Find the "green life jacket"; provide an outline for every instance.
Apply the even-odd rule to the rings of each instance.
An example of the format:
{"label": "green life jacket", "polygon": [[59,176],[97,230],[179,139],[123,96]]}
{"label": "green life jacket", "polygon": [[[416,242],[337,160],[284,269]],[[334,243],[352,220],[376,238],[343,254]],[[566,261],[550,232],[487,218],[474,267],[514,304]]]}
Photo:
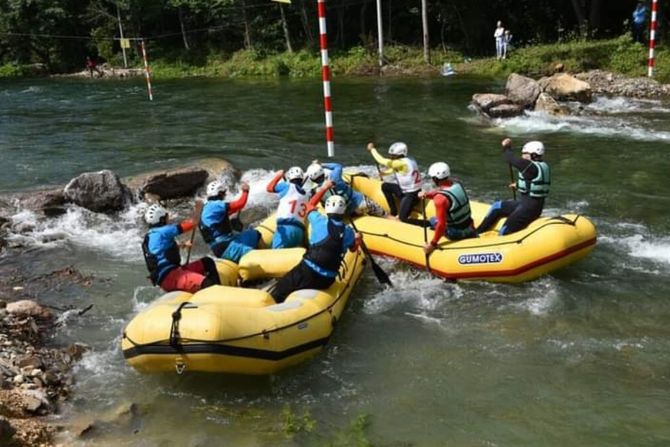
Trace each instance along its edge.
{"label": "green life jacket", "polygon": [[447,225],[456,228],[464,228],[470,224],[471,216],[471,211],[468,197],[466,192],[461,183],[455,182],[452,185],[446,188],[441,188],[437,191],[448,198],[450,202],[450,207],[447,213]]}
{"label": "green life jacket", "polygon": [[[530,197],[535,198],[544,198],[548,196],[551,182],[551,173],[548,163],[541,161],[531,161],[532,164],[536,166],[538,172],[535,178],[530,181],[530,185],[529,187],[528,182],[523,176],[525,171],[518,171],[517,189],[522,194],[526,194]],[[525,168],[527,169],[531,166],[530,164]]]}

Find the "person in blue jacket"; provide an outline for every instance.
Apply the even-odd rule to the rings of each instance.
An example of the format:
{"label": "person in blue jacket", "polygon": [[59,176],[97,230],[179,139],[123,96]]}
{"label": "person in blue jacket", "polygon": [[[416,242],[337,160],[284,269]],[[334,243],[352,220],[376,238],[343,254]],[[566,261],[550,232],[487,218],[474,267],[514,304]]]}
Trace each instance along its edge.
{"label": "person in blue jacket", "polygon": [[551,173],[549,165],[543,159],[545,148],[541,141],[532,141],[525,144],[522,149],[522,158],[516,157],[512,152],[512,140],[507,138],[502,141],[503,156],[506,162],[517,169],[518,173],[516,182],[509,185],[510,188],[518,190],[520,194],[519,200],[499,200],[493,203],[476,232],[480,234],[493,228],[502,217],[508,217],[499,232],[500,235],[506,235],[522,230],[541,215],[546,197],[548,196],[551,182]]}
{"label": "person in blue jacket", "polygon": [[359,216],[367,213],[367,203],[363,194],[352,189],[350,185],[346,183],[342,177],[343,167],[340,163],[321,163],[315,159],[306,171],[306,176],[314,185],[309,194],[313,196],[316,192],[323,184],[326,179],[326,174],[325,169],[329,170],[328,178],[333,182],[333,186],[325,195],[322,201],[324,201],[332,195],[338,195],[343,197],[347,203],[346,214]]}
{"label": "person in blue jacket", "polygon": [[[271,248],[289,248],[303,246],[305,231],[304,225],[309,196],[302,186],[304,182],[304,172],[300,167],[294,166],[289,169],[284,176],[284,170],[279,171],[266,187],[267,192],[278,194],[280,198],[276,216],[276,230],[272,238]],[[286,181],[280,181],[285,177]]]}
{"label": "person in blue jacket", "polygon": [[283,302],[292,292],[302,289],[311,289],[324,290],[331,286],[335,280],[343,258],[347,250],[356,251],[360,243],[360,235],[342,221],[346,212],[346,202],[343,197],[336,195],[331,196],[326,200],[325,209],[327,217],[318,212],[316,208],[322,197],[331,185],[327,180],[323,188],[310,200],[308,210],[308,218],[311,230],[309,240],[309,245],[300,263],[279,280],[270,293],[277,303]]}
{"label": "person in blue jacket", "polygon": [[[203,288],[221,283],[214,260],[208,257],[204,257],[198,260],[182,266],[178,243],[175,238],[182,233],[192,230],[194,226],[192,220],[188,219],[176,224],[169,224],[167,210],[158,204],[152,204],[145,212],[145,220],[150,227],[143,241],[142,248],[147,268],[150,274],[149,278],[153,285],[159,285],[165,292],[180,290],[194,293]],[[189,246],[189,242],[180,245]]]}
{"label": "person in blue jacket", "polygon": [[230,202],[225,202],[226,188],[219,180],[207,184],[207,201],[203,208],[199,225],[199,229],[203,238],[213,252],[215,256],[238,263],[241,257],[258,246],[261,236],[257,230],[249,229],[239,232],[234,232],[230,216],[241,211],[247,203],[249,191],[249,184],[242,182],[241,187],[242,193],[238,199]]}

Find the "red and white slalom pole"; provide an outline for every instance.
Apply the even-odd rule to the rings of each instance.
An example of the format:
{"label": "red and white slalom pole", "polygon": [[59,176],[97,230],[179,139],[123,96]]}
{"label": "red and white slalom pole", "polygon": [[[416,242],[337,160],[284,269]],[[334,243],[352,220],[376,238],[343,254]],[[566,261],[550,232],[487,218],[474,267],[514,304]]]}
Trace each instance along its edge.
{"label": "red and white slalom pole", "polygon": [[153,95],[152,90],[150,73],[148,63],[144,40],[142,39],[140,43],[144,64],[144,69],[147,86],[148,94],[150,101],[154,100],[153,99]]}
{"label": "red and white slalom pole", "polygon": [[326,137],[328,156],[333,158],[334,154],[334,140],[333,129],[332,108],[330,82],[329,60],[328,53],[328,46],[326,20],[326,11],[325,0],[318,0],[318,11],[320,38],[320,44],[322,67],[322,76],[324,97],[324,101],[326,128]]}
{"label": "red and white slalom pole", "polygon": [[655,64],[655,59],[654,52],[656,36],[657,24],[657,12],[658,0],[652,0],[652,8],[650,25],[649,44],[648,69],[648,77],[653,77],[653,75]]}

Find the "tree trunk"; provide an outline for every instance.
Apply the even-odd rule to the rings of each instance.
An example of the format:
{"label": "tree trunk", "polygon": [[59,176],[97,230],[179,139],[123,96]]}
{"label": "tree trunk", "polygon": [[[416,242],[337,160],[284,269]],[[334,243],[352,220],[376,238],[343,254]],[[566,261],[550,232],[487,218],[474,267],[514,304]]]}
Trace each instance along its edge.
{"label": "tree trunk", "polygon": [[314,40],[309,18],[305,4],[305,0],[300,0],[301,8],[301,16],[304,30],[307,41],[310,48],[314,47]]}
{"label": "tree trunk", "polygon": [[573,9],[576,15],[580,34],[584,38],[586,30],[588,24],[586,19],[585,12],[583,4],[581,4],[581,0],[572,0]]}
{"label": "tree trunk", "polygon": [[387,29],[386,38],[387,42],[391,42],[392,38],[392,33],[391,35],[392,27],[392,0],[388,0],[388,18]]}
{"label": "tree trunk", "polygon": [[278,4],[280,10],[282,26],[286,43],[286,46],[289,53],[293,53],[293,49],[291,43],[289,30],[287,21],[285,15],[284,8],[282,4]]}
{"label": "tree trunk", "polygon": [[444,18],[444,13],[441,18],[441,23],[440,36],[441,44],[443,51],[444,54],[448,53],[447,52],[447,48],[445,40],[445,33],[447,21]]}
{"label": "tree trunk", "polygon": [[424,61],[426,64],[430,64],[431,58],[430,54],[429,33],[428,27],[427,4],[427,0],[421,0],[422,8],[422,17],[423,35],[424,57]]}
{"label": "tree trunk", "polygon": [[184,46],[186,50],[190,50],[189,44],[187,38],[183,17],[183,13],[180,5],[178,8],[178,17],[179,19],[182,36]]}
{"label": "tree trunk", "polygon": [[244,45],[247,50],[252,49],[251,32],[250,25],[248,20],[247,11],[247,4],[246,0],[242,0],[242,8],[244,28]]}
{"label": "tree trunk", "polygon": [[593,35],[599,30],[601,23],[602,0],[592,0],[591,5],[589,17],[589,26],[590,34]]}
{"label": "tree trunk", "polygon": [[344,20],[346,9],[345,3],[342,1],[337,9],[337,28],[338,30],[336,40],[337,45],[341,48],[345,48],[345,33]]}

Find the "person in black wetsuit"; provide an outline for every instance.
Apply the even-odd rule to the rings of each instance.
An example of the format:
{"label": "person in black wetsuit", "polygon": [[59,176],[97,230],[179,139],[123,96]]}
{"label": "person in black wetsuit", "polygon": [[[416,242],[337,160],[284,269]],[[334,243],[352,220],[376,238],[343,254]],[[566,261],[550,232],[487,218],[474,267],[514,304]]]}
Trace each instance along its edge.
{"label": "person in black wetsuit", "polygon": [[479,235],[493,228],[501,217],[507,217],[506,222],[500,230],[499,235],[507,235],[523,229],[540,216],[542,212],[545,199],[548,195],[551,179],[551,174],[549,166],[543,159],[545,149],[543,143],[539,141],[532,141],[525,144],[522,149],[522,158],[517,158],[512,152],[512,139],[506,138],[502,142],[504,160],[519,171],[516,183],[510,184],[510,188],[516,189],[520,194],[519,200],[499,200],[494,202],[482,222],[476,230]]}

